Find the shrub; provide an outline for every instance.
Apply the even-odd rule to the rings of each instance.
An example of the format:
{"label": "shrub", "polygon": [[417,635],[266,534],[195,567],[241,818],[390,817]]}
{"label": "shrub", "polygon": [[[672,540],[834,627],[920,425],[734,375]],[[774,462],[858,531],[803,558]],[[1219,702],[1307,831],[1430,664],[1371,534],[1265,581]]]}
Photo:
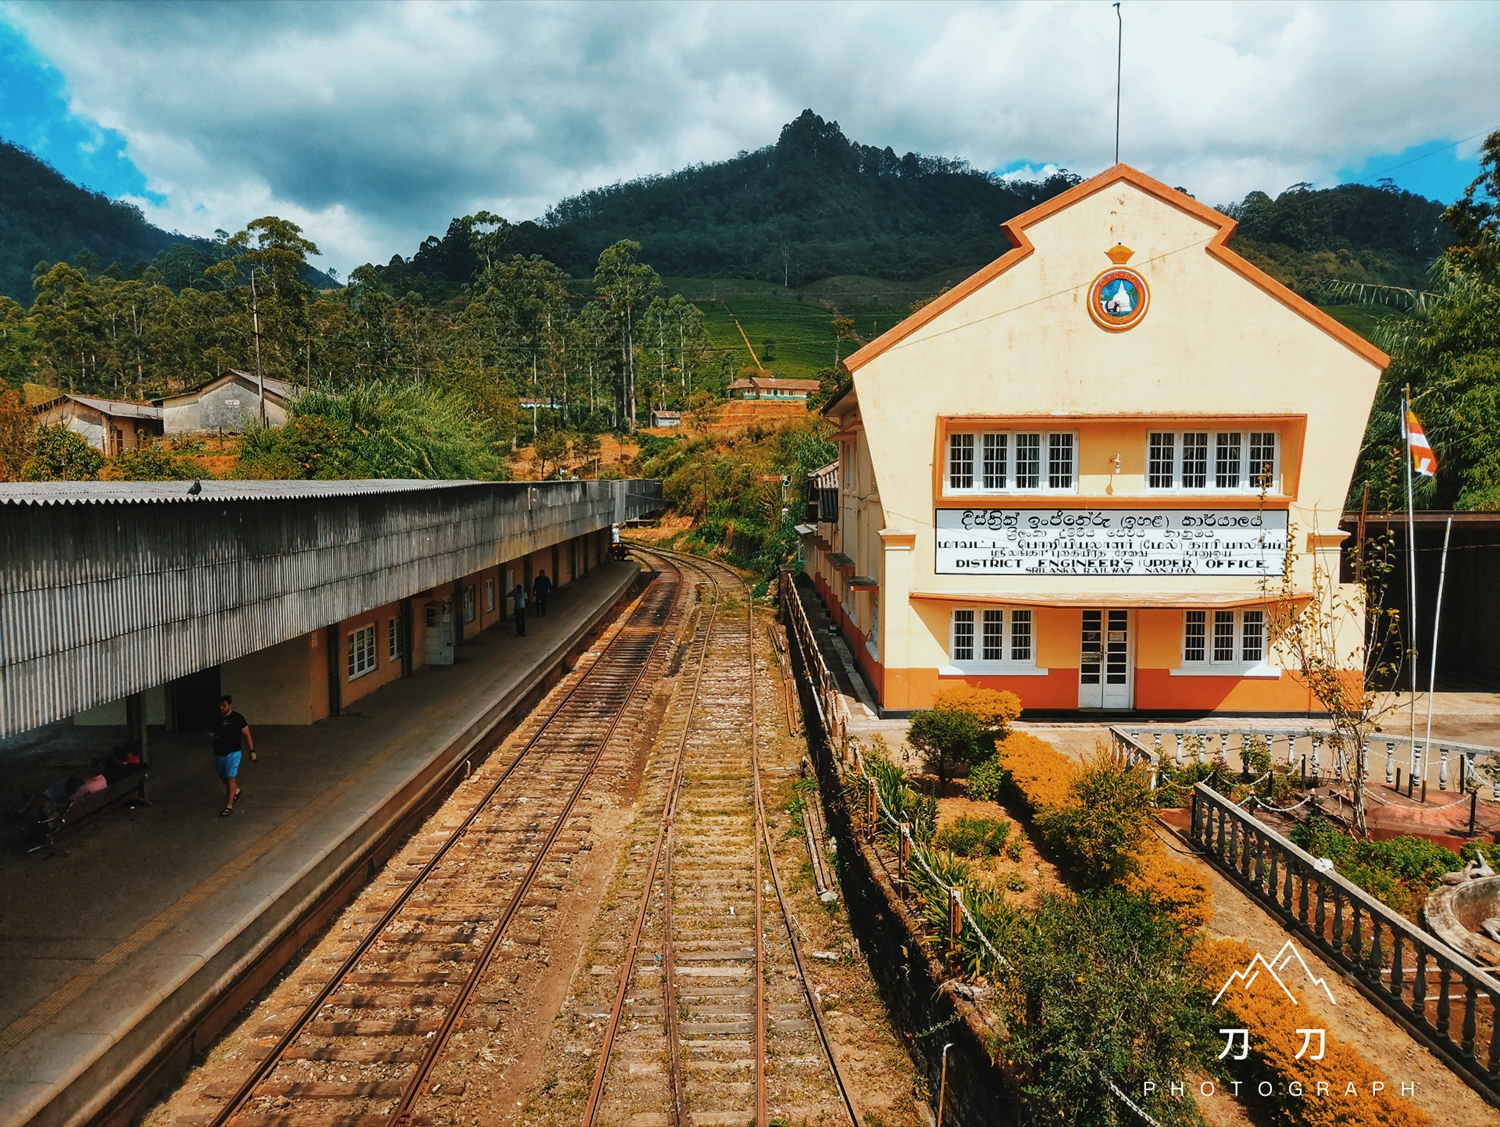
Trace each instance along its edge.
{"label": "shrub", "polygon": [[1005,774],[997,756],[993,755],[971,767],[967,779],[966,792],[968,797],[977,801],[991,801],[997,797],[1004,782]]}
{"label": "shrub", "polygon": [[79,434],[60,424],[38,427],[31,436],[30,455],[22,465],[21,478],[28,481],[93,480],[105,464],[102,455]]}
{"label": "shrub", "polygon": [[1138,863],[1120,884],[1126,892],[1143,898],[1187,928],[1195,928],[1206,924],[1212,915],[1212,895],[1206,878],[1197,866],[1172,860],[1157,841],[1147,838]]}
{"label": "shrub", "polygon": [[1021,700],[1013,693],[963,685],[943,690],[935,696],[933,708],[942,711],[964,712],[973,716],[988,730],[997,732],[997,739],[1004,735],[1013,721],[1018,718],[1022,710]]}
{"label": "shrub", "polygon": [[919,712],[912,717],[907,741],[924,755],[927,766],[938,776],[940,792],[945,787],[956,766],[977,765],[991,754],[995,741],[1007,736],[1008,724],[1021,714],[1020,700],[1012,693],[960,686],[937,693],[932,709]]}
{"label": "shrub", "polygon": [[1044,837],[1068,859],[1082,883],[1098,888],[1122,881],[1138,864],[1151,813],[1149,777],[1143,768],[1129,765],[1124,758],[1101,750],[1074,776],[1067,802],[1039,812],[1035,820]]}
{"label": "shrub", "polygon": [[[925,844],[931,840],[936,827],[937,803],[935,798],[919,793],[905,783],[904,771],[900,766],[881,754],[878,748],[866,756],[866,764],[875,780],[881,802],[898,820],[911,825],[914,839],[920,844]],[[891,836],[896,832],[886,825],[885,832]]]}
{"label": "shrub", "polygon": [[190,480],[209,476],[201,462],[191,456],[177,455],[160,443],[146,443],[131,450],[125,451],[113,457],[103,474],[115,480],[150,481]]}
{"label": "shrub", "polygon": [[1012,826],[1008,820],[962,815],[937,832],[933,840],[936,845],[964,857],[988,857],[998,855],[1005,848]]}
{"label": "shrub", "polygon": [[382,383],[377,381],[348,387],[338,394],[310,390],[294,401],[292,418],[285,427],[256,429],[245,434],[239,472],[245,477],[333,479],[356,478],[454,479],[491,478],[498,472],[493,426],[463,396],[433,384]]}
{"label": "shrub", "polygon": [[1011,733],[996,744],[997,759],[1007,774],[1008,780],[1034,815],[1044,808],[1066,802],[1074,771],[1074,764],[1055,750],[1050,744],[1026,733]]}
{"label": "shrub", "polygon": [[1320,813],[1314,812],[1303,822],[1293,828],[1289,836],[1297,844],[1316,856],[1332,859],[1339,873],[1410,919],[1416,919],[1430,892],[1440,884],[1442,875],[1463,867],[1464,858],[1449,849],[1423,838],[1404,834],[1388,841],[1358,840],[1341,831]]}
{"label": "shrub", "polygon": [[[1016,937],[1012,972],[1004,976],[1002,989],[1013,1019],[1004,1052],[1037,1124],[1129,1122],[1100,1077],[1107,1076],[1126,1091],[1140,1092],[1142,1080],[1179,1075],[1200,1067],[1203,1049],[1215,1039],[1213,1006],[1191,955],[1196,939],[1142,899],[1113,889],[1079,895],[1043,895],[1032,924]],[[1163,1123],[1201,1123],[1191,1100],[1179,1102],[1161,1090],[1143,1103]],[[1118,1121],[1097,1113],[1106,1108],[1121,1111]]]}

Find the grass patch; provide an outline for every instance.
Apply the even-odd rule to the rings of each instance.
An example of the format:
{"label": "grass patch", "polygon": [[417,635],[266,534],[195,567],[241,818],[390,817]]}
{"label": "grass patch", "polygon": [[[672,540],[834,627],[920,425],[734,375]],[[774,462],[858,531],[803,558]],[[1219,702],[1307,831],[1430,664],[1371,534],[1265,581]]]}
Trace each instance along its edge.
{"label": "grass patch", "polygon": [[960,856],[972,858],[985,858],[999,855],[1005,850],[1013,824],[1005,819],[962,815],[938,831],[934,839],[934,844]]}

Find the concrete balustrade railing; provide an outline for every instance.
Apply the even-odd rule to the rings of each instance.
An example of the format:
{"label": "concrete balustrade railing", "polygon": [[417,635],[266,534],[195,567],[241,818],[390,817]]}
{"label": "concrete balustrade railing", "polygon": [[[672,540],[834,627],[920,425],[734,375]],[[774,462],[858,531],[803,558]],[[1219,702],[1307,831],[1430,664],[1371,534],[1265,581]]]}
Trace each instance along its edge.
{"label": "concrete balustrade railing", "polygon": [[[1222,760],[1234,765],[1243,760],[1245,750],[1259,742],[1264,745],[1274,767],[1305,773],[1309,779],[1348,778],[1350,771],[1344,749],[1334,746],[1328,727],[1249,724],[1232,727],[1204,725],[1152,725],[1148,727],[1112,726],[1111,742],[1129,738],[1155,763],[1167,762],[1178,766]],[[1409,779],[1416,790],[1425,785],[1438,792],[1488,788],[1492,800],[1500,803],[1500,749],[1437,739],[1426,745],[1423,740],[1381,732],[1366,743],[1366,781],[1382,778],[1388,786]]]}
{"label": "concrete balustrade railing", "polygon": [[1348,974],[1371,999],[1425,1042],[1471,1083],[1493,1095],[1500,1095],[1500,1030],[1496,1002],[1500,980],[1383,904],[1302,849],[1205,784],[1194,787],[1189,835],[1193,844],[1220,869],[1327,960]]}

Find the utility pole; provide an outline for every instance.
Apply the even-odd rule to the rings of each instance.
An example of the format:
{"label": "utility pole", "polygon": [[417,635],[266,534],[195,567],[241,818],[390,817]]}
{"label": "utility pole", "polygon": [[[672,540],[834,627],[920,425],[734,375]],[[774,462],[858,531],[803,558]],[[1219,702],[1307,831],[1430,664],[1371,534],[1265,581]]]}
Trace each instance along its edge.
{"label": "utility pole", "polygon": [[254,336],[258,387],[258,408],[260,425],[265,426],[266,422],[266,415],[264,393],[264,381],[261,352],[261,332],[258,319],[258,299],[255,281],[255,267],[252,267],[251,275],[253,332]]}
{"label": "utility pole", "polygon": [[1115,142],[1115,164],[1119,163],[1120,155],[1119,151],[1121,90],[1123,38],[1123,25],[1120,2],[1117,0],[1113,5],[1117,15],[1117,96]]}

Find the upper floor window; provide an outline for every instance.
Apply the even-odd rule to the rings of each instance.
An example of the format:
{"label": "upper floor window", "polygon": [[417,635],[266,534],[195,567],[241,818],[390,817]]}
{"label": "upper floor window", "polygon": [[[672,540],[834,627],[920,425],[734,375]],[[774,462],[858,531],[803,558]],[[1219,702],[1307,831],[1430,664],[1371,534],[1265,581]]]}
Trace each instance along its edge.
{"label": "upper floor window", "polygon": [[1279,480],[1278,434],[1273,431],[1151,431],[1148,437],[1146,486],[1149,491],[1209,492],[1245,492],[1276,491]]}
{"label": "upper floor window", "polygon": [[1052,492],[1075,492],[1077,473],[1077,439],[1073,432],[961,432],[948,435],[946,490],[951,493]]}

